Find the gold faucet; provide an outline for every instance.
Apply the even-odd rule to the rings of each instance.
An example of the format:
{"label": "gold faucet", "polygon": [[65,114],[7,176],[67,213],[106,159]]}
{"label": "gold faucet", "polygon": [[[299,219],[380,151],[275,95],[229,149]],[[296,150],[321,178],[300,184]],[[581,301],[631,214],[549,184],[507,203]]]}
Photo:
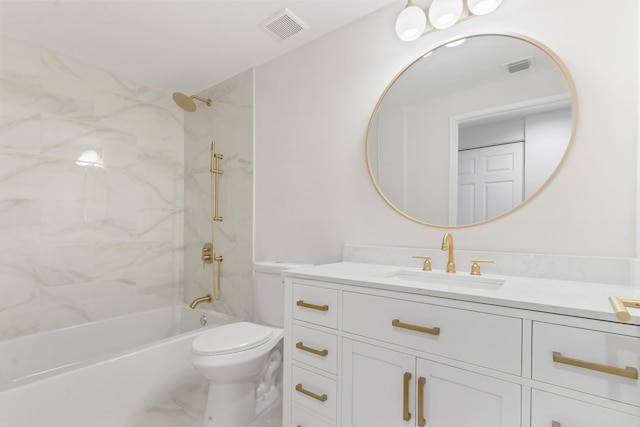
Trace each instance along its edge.
{"label": "gold faucet", "polygon": [[454,260],[454,248],[453,237],[448,231],[443,237],[441,249],[443,251],[448,251],[448,262],[446,268],[446,273],[454,273],[456,272]]}
{"label": "gold faucet", "polygon": [[212,298],[210,294],[205,295],[207,296],[200,297],[193,300],[189,306],[191,309],[195,309],[198,304],[205,302],[211,302],[212,300]]}

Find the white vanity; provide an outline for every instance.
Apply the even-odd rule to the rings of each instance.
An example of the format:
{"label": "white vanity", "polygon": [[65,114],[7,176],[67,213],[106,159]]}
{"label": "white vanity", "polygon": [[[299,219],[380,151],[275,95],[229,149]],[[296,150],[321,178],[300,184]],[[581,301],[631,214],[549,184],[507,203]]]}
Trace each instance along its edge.
{"label": "white vanity", "polygon": [[640,291],[629,287],[510,276],[470,276],[468,271],[453,274],[387,265],[343,262],[285,272],[284,427],[390,427],[394,426],[473,427],[640,427],[640,316],[632,309],[630,322],[619,322],[612,310],[608,296],[640,297]]}

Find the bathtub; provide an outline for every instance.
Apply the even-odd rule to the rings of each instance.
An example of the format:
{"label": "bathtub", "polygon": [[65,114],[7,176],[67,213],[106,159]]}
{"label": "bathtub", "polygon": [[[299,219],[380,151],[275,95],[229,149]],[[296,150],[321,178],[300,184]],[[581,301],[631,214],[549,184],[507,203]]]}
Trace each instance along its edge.
{"label": "bathtub", "polygon": [[184,389],[202,383],[203,377],[188,363],[192,340],[203,330],[238,320],[229,316],[206,310],[192,310],[185,306],[174,306],[80,325],[72,327],[0,342],[0,427],[125,427],[134,416],[170,398]]}

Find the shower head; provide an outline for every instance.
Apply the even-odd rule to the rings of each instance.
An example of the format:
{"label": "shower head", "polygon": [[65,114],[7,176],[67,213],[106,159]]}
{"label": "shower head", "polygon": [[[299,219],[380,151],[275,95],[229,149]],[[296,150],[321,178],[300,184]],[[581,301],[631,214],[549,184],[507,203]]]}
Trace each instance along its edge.
{"label": "shower head", "polygon": [[193,99],[196,99],[206,103],[207,106],[211,106],[213,100],[209,99],[205,99],[195,95],[191,96],[188,96],[182,93],[176,92],[172,95],[174,101],[177,105],[183,109],[188,112],[192,112],[196,111],[197,107]]}

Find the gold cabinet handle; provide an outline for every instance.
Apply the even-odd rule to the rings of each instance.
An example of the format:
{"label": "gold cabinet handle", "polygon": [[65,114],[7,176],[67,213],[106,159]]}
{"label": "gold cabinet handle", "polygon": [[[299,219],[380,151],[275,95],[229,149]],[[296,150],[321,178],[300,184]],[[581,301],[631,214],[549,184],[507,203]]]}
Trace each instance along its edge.
{"label": "gold cabinet handle", "polygon": [[597,371],[620,376],[637,380],[638,378],[638,373],[637,369],[631,367],[621,368],[575,359],[563,356],[558,352],[553,352],[553,360],[554,362],[566,364],[583,368]]}
{"label": "gold cabinet handle", "polygon": [[428,334],[433,335],[440,335],[440,327],[429,328],[412,324],[404,323],[397,319],[393,319],[392,322],[392,326]]}
{"label": "gold cabinet handle", "polygon": [[325,402],[328,398],[326,394],[319,395],[309,391],[303,388],[302,384],[298,384],[295,386],[295,390],[321,402]]}
{"label": "gold cabinet handle", "polygon": [[418,382],[418,401],[417,418],[418,416],[417,422],[419,427],[424,427],[426,424],[426,420],[424,414],[424,390],[426,382],[426,378],[422,377],[419,377]]}
{"label": "gold cabinet handle", "polygon": [[326,357],[328,354],[328,350],[324,349],[325,350],[319,350],[309,347],[305,346],[302,342],[298,342],[297,344],[296,342],[296,348],[305,351],[319,356]]}
{"label": "gold cabinet handle", "polygon": [[[556,421],[552,421],[551,427],[561,427],[561,424],[560,423]],[[298,427],[300,427],[299,425]]]}
{"label": "gold cabinet handle", "polygon": [[412,376],[410,372],[405,372],[403,379],[403,420],[408,422],[411,418],[411,415],[409,411],[409,383]]}
{"label": "gold cabinet handle", "polygon": [[297,306],[303,307],[315,310],[322,311],[328,311],[330,306],[326,305],[321,305],[323,306],[306,303],[302,300],[298,300],[296,303]]}
{"label": "gold cabinet handle", "polygon": [[640,309],[640,298],[628,298],[622,297],[610,296],[609,299],[611,305],[617,318],[622,321],[628,321],[632,318],[626,307],[636,308]]}

